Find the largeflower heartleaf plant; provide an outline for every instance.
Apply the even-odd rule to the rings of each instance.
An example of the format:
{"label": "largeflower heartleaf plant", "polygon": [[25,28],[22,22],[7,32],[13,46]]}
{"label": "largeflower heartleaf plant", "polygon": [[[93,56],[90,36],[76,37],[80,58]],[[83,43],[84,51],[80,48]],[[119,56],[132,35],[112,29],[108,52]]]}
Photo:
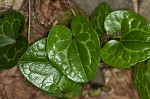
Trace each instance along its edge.
{"label": "largeflower heartleaf plant", "polygon": [[20,60],[19,64],[20,68],[20,69],[26,78],[35,85],[41,89],[46,91],[52,93],[66,92],[67,90],[72,88],[76,83],[82,83],[90,81],[94,78],[98,69],[100,58],[100,45],[99,38],[97,34],[92,27],[91,23],[85,18],[80,16],[76,16],[73,20],[71,25],[72,29],[71,30],[65,26],[59,25],[54,26],[50,31],[50,32],[47,38],[43,39],[32,44]]}
{"label": "largeflower heartleaf plant", "polygon": [[[93,13],[93,15],[91,19],[92,24],[100,38],[101,42],[103,42],[103,44],[101,44],[101,48],[100,52],[102,61],[109,65],[113,67],[122,68],[129,68],[133,65],[135,70],[134,73],[134,83],[141,97],[141,99],[149,99],[150,97],[150,87],[149,89],[150,83],[150,60],[146,63],[143,62],[150,58],[150,26],[146,21],[146,19],[139,15],[131,11],[124,10],[112,11],[111,13],[110,7],[105,3],[101,3],[96,9]],[[100,23],[103,22],[98,20],[102,19],[104,23]],[[106,12],[102,15],[100,14],[104,12]],[[99,12],[102,10],[103,8],[103,12]],[[103,16],[106,15],[104,19]],[[103,32],[100,31],[104,30],[103,31]]]}
{"label": "largeflower heartleaf plant", "polygon": [[[97,8],[93,12],[90,21],[82,16],[75,16],[72,21],[70,29],[65,26],[59,25],[54,26],[50,31],[47,38],[44,38],[36,42],[29,47],[26,52],[27,44],[27,39],[21,36],[24,30],[24,26],[25,20],[21,14],[17,12],[9,12],[4,14],[0,16],[0,69],[9,68],[16,64],[19,59],[19,66],[21,71],[27,80],[28,80],[43,91],[56,95],[62,92],[67,92],[73,88],[80,83],[90,82],[95,76],[99,66],[100,60],[109,65],[113,67],[122,68],[129,68],[134,65],[134,83],[139,92],[142,99],[150,99],[150,87],[149,89],[150,81],[150,60],[148,60],[150,57],[150,26],[143,17],[131,11],[124,10],[112,11],[108,4],[104,2],[104,3],[99,4]],[[23,52],[25,54],[22,56]]]}

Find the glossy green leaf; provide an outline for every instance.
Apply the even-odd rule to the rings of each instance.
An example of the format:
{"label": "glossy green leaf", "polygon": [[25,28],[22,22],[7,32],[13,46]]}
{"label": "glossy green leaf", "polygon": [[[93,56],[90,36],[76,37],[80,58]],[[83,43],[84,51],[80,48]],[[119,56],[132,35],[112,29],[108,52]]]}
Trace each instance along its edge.
{"label": "glossy green leaf", "polygon": [[21,36],[24,31],[25,25],[25,18],[21,13],[13,11],[10,11],[6,12],[0,15],[0,69],[6,69],[11,68],[16,65],[21,57],[27,49],[28,45],[28,41],[27,38]]}
{"label": "glossy green leaf", "polygon": [[104,21],[106,17],[111,11],[111,9],[109,5],[105,2],[101,3],[100,3],[93,12],[92,14],[91,21],[93,28],[95,29],[99,36],[102,36],[102,34],[106,33],[104,26]]}
{"label": "glossy green leaf", "polygon": [[143,62],[138,64],[134,66],[135,71],[134,72],[134,84],[138,91],[141,98],[142,99],[150,99],[150,61],[149,59],[147,63],[145,63]]}
{"label": "glossy green leaf", "polygon": [[91,23],[88,20],[83,17],[79,16],[75,16],[73,20],[71,25],[72,31],[70,31],[67,27],[59,25],[53,27],[50,32],[48,36],[47,44],[47,48],[48,56],[53,65],[62,73],[70,79],[76,82],[87,82],[92,79],[95,75],[97,71],[99,65],[100,57],[100,46],[98,36],[94,30],[93,31]]}
{"label": "glossy green leaf", "polygon": [[19,62],[19,66],[21,71],[27,80],[28,80],[36,86],[41,89],[48,92],[53,93],[58,93],[62,91],[67,91],[73,87],[75,83],[57,71],[57,70],[50,62],[47,55],[46,50],[46,38],[43,39],[38,41],[31,45],[32,46],[28,49]]}
{"label": "glossy green leaf", "polygon": [[107,33],[111,35],[112,34],[123,32],[123,34],[127,33],[129,31],[134,30],[132,29],[136,29],[141,26],[142,26],[142,23],[146,23],[145,17],[144,19],[142,16],[141,16],[131,11],[119,10],[118,11],[114,11],[109,14],[106,18],[104,24],[105,29]]}
{"label": "glossy green leaf", "polygon": [[[108,41],[103,47],[101,51],[101,56],[103,61],[108,64],[115,67],[122,68],[127,68],[131,66],[137,64],[135,63],[141,62],[149,58],[150,56],[150,26],[145,22],[144,18],[139,15],[135,14],[134,12],[128,11],[114,11],[107,16],[105,22],[105,28],[108,34],[113,35],[112,40]],[[116,37],[118,40],[118,41],[115,39]]]}

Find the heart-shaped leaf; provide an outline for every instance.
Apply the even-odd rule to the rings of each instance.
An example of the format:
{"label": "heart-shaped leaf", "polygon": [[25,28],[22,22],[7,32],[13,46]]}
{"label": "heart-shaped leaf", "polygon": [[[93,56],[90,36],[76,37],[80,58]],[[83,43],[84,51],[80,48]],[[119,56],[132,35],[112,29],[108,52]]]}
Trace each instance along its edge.
{"label": "heart-shaped leaf", "polygon": [[6,69],[11,68],[17,64],[19,60],[19,59],[24,53],[27,49],[28,45],[28,41],[27,38],[21,36],[25,28],[25,18],[21,13],[13,11],[9,11],[7,12],[3,13],[5,14],[0,15],[0,51],[1,49],[0,54],[0,69]]}
{"label": "heart-shaped leaf", "polygon": [[31,45],[23,56],[19,62],[19,66],[21,71],[27,80],[28,80],[36,86],[41,89],[48,92],[53,93],[58,93],[62,91],[66,91],[70,89],[74,86],[75,82],[72,81],[57,71],[57,69],[53,67],[48,58],[46,51],[46,46],[45,48],[46,42],[46,38],[43,39],[38,41]]}
{"label": "heart-shaped leaf", "polygon": [[95,29],[99,36],[102,36],[102,34],[106,33],[104,26],[104,21],[106,17],[111,11],[111,9],[109,5],[105,2],[101,3],[100,3],[93,12],[92,14],[91,21],[93,28]]}
{"label": "heart-shaped leaf", "polygon": [[[107,16],[105,22],[105,28],[108,34],[113,36],[112,40],[108,41],[103,47],[101,51],[101,56],[103,61],[108,64],[115,67],[122,68],[126,68],[136,64],[136,63],[141,62],[149,58],[150,56],[150,26],[146,24],[145,19],[139,15],[135,14],[134,12],[128,11],[114,11]],[[115,40],[114,38],[120,39],[118,40],[120,41]],[[119,33],[120,32],[122,33]]]}
{"label": "heart-shaped leaf", "polygon": [[148,60],[147,64],[143,62],[138,64],[135,66],[134,67],[135,71],[134,72],[134,82],[135,86],[137,89],[140,95],[141,99],[150,99],[150,60]]}
{"label": "heart-shaped leaf", "polygon": [[93,29],[91,24],[88,20],[83,17],[79,16],[75,16],[71,24],[72,32],[66,27],[61,25],[55,26],[52,28],[48,36],[47,44],[47,48],[48,56],[53,65],[62,73],[70,79],[76,82],[86,82],[92,79],[95,75],[97,71],[99,65],[100,57],[100,47],[98,35],[96,33]]}

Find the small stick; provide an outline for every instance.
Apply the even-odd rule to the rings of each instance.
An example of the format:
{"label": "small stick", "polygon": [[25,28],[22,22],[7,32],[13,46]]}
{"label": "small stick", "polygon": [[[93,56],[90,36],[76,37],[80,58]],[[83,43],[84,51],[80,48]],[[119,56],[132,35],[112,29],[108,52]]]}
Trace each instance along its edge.
{"label": "small stick", "polygon": [[138,0],[131,0],[133,4],[134,11],[137,13],[138,13],[138,9],[139,11],[138,6]]}
{"label": "small stick", "polygon": [[73,8],[72,7],[72,6],[69,0],[67,0],[68,3],[74,16],[76,16],[76,14]]}
{"label": "small stick", "polygon": [[29,14],[28,17],[28,23],[29,21],[28,26],[28,41],[30,45],[30,35],[31,29],[30,31],[31,21],[31,14],[30,16],[31,10],[31,5],[30,0],[27,1],[29,1],[28,14]]}

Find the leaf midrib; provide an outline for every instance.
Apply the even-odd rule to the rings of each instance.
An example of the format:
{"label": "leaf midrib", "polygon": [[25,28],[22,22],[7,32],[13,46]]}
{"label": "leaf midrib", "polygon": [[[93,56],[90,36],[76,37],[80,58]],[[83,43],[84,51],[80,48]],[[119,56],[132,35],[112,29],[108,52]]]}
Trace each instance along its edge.
{"label": "leaf midrib", "polygon": [[[123,44],[119,42],[119,44],[121,44],[122,47],[126,50],[130,51],[130,52],[138,52],[139,53],[139,52],[143,52],[143,51],[135,51],[135,50],[131,50],[131,49],[126,48],[125,46],[123,46]],[[150,48],[149,48],[150,49]],[[144,50],[145,51],[145,50]]]}
{"label": "leaf midrib", "polygon": [[81,66],[83,71],[84,71],[84,75],[85,75],[87,82],[88,80],[88,78],[84,68],[80,57],[78,48],[77,47],[76,40],[75,42],[76,47],[75,45],[75,47],[77,51],[77,55],[80,61]]}

